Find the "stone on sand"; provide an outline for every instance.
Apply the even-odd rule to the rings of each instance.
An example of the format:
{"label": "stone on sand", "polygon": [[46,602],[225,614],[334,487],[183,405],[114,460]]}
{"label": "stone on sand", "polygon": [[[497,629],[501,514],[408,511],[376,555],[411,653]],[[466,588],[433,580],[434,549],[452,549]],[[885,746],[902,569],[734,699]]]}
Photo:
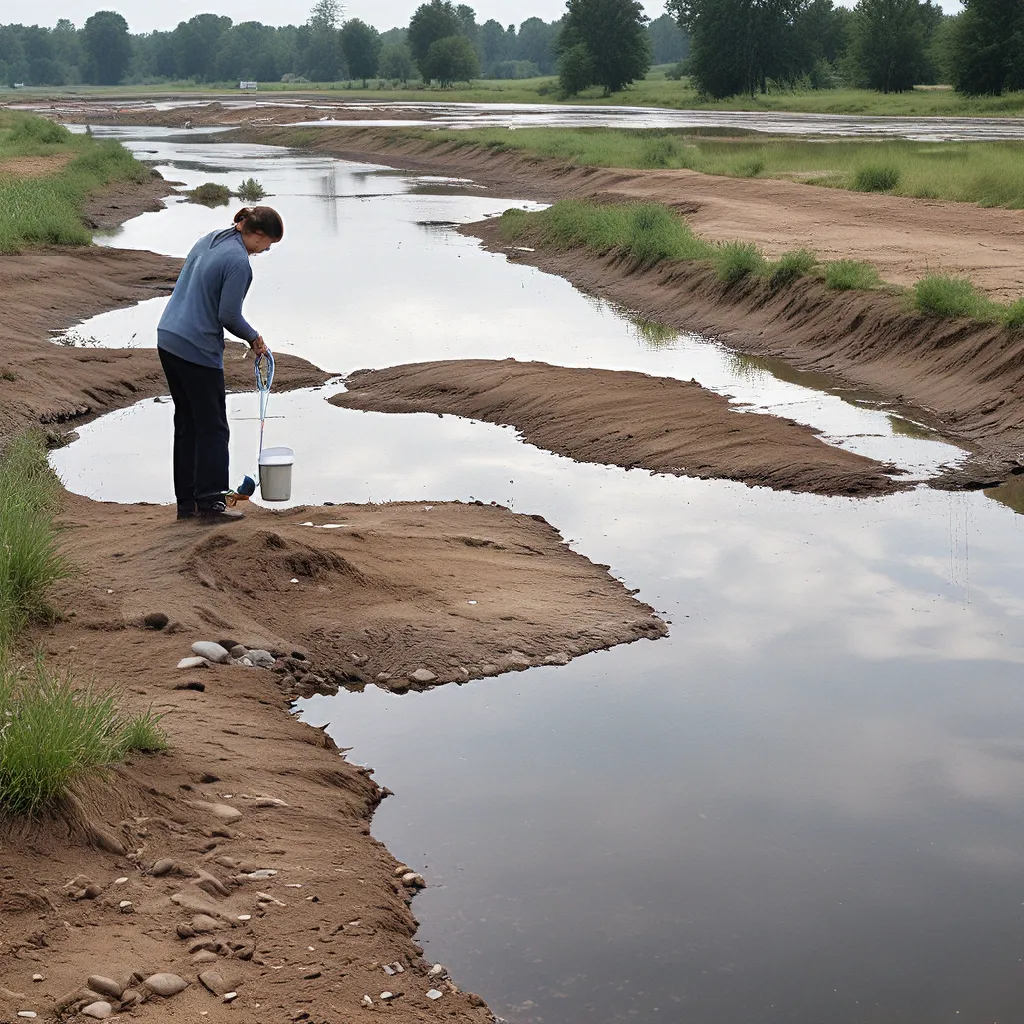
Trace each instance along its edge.
{"label": "stone on sand", "polygon": [[221,646],[220,644],[209,641],[198,641],[192,644],[192,651],[194,655],[204,658],[213,663],[226,664],[231,663],[231,656],[228,650]]}
{"label": "stone on sand", "polygon": [[145,978],[144,985],[155,994],[167,998],[171,997],[183,991],[188,987],[188,982],[176,974],[168,973],[158,973]]}

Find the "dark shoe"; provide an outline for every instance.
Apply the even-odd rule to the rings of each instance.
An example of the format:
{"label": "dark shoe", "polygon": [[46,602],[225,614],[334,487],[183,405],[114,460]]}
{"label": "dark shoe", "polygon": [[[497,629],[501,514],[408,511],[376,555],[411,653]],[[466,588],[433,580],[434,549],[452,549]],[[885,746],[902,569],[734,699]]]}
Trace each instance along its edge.
{"label": "dark shoe", "polygon": [[195,505],[194,504],[190,506],[186,505],[179,505],[177,508],[177,521],[185,520],[195,518],[197,513]]}
{"label": "dark shoe", "polygon": [[242,512],[228,508],[224,501],[217,501],[206,505],[198,505],[198,515],[201,521],[207,523],[230,522],[246,518]]}

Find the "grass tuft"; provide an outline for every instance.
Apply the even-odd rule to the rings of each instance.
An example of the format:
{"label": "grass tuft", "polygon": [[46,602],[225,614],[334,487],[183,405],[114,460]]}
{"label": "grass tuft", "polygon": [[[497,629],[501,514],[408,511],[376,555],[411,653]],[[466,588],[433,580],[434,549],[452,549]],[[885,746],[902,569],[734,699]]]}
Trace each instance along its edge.
{"label": "grass tuft", "polygon": [[818,264],[818,260],[815,254],[805,248],[784,253],[775,263],[766,264],[765,270],[768,277],[769,284],[774,290],[788,285],[799,278],[811,274]]}
{"label": "grass tuft", "polygon": [[213,208],[227,205],[230,201],[232,196],[231,190],[226,186],[210,182],[207,182],[185,193],[189,201],[198,204]]}
{"label": "grass tuft", "polygon": [[839,260],[826,263],[825,279],[826,287],[837,290],[872,290],[882,284],[876,269],[870,264],[853,260]]}
{"label": "grass tuft", "polygon": [[44,442],[40,434],[24,434],[10,441],[0,460],[0,650],[7,646],[29,621],[50,616],[46,595],[51,584],[70,575],[70,568],[57,549],[53,518],[58,507],[60,491],[59,483],[48,464]]}
{"label": "grass tuft", "polygon": [[901,175],[900,168],[892,165],[883,165],[871,164],[860,167],[854,172],[852,186],[853,191],[868,192],[887,192],[895,190],[900,185]]}
{"label": "grass tuft", "polygon": [[1008,329],[1015,330],[1024,329],[1024,297],[1008,306],[1003,315],[1003,323]]}
{"label": "grass tuft", "polygon": [[717,245],[711,258],[712,265],[718,278],[723,281],[733,283],[748,275],[762,272],[766,264],[765,258],[753,243],[743,243],[734,241],[721,243]]}
{"label": "grass tuft", "polygon": [[930,275],[917,282],[913,291],[915,308],[927,314],[944,317],[967,317],[984,321],[999,320],[999,308],[976,288],[968,279],[936,275]]}
{"label": "grass tuft", "polygon": [[15,815],[34,815],[66,793],[77,779],[120,762],[130,750],[165,750],[168,741],[159,726],[159,717],[150,712],[125,721],[121,716],[112,692],[76,686],[70,671],[52,672],[38,658],[32,670],[16,670],[7,662],[0,662],[0,812]]}

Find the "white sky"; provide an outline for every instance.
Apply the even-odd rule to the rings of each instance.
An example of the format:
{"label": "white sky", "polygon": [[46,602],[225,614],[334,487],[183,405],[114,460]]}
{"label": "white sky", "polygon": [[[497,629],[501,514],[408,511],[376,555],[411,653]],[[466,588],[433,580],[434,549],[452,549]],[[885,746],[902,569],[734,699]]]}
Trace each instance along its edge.
{"label": "white sky", "polygon": [[[172,29],[179,22],[200,13],[215,13],[229,16],[236,22],[254,20],[269,24],[302,24],[314,0],[149,0],[51,0],[35,0],[29,6],[15,0],[0,0],[0,24],[15,22],[53,26],[59,18],[68,18],[80,27],[88,17],[98,9],[113,9],[123,14],[133,32],[146,32],[158,29]],[[529,16],[538,16],[547,21],[557,19],[565,10],[565,0],[468,0],[477,13],[478,23],[494,18],[503,24],[519,23]],[[382,30],[407,23],[420,0],[347,0],[346,12],[347,17],[358,17]],[[655,18],[664,12],[664,0],[645,0],[646,14]],[[955,13],[961,9],[960,0],[939,0],[947,13]],[[853,6],[854,0],[837,0],[847,6]]]}

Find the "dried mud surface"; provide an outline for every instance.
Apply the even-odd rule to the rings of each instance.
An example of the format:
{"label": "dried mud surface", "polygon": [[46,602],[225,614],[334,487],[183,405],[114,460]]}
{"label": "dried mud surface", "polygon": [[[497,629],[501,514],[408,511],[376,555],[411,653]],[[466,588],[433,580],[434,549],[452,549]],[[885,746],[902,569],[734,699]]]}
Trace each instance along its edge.
{"label": "dried mud surface", "polygon": [[706,478],[726,479],[783,490],[829,495],[865,496],[891,493],[898,489],[890,467],[822,442],[813,429],[781,417],[736,411],[725,397],[709,392],[695,383],[625,371],[558,367],[546,363],[465,359],[412,364],[355,373],[347,379],[347,391],[331,398],[332,405],[384,412],[442,412],[516,427],[530,443],[576,460]]}

